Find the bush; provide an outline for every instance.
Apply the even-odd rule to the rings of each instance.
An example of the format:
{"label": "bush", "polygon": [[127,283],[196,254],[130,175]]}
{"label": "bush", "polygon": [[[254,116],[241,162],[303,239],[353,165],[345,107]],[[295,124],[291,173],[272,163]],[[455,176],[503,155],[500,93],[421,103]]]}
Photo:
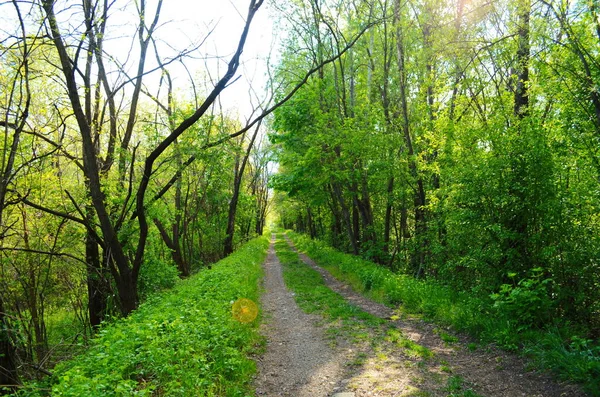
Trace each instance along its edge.
{"label": "bush", "polygon": [[172,288],[179,279],[177,267],[172,262],[160,260],[150,252],[145,254],[144,263],[140,270],[138,289],[140,296],[143,300],[154,293],[167,289]]}
{"label": "bush", "polygon": [[[551,310],[553,305],[549,295],[549,288],[552,283],[552,279],[542,277],[544,269],[536,268],[531,270],[531,277],[520,280],[515,286],[508,284],[502,284],[499,292],[491,295],[491,298],[495,301],[494,306],[502,316],[515,319],[518,325],[518,330],[523,331],[533,328],[540,327],[551,321]],[[509,277],[514,277],[517,275],[510,273]]]}

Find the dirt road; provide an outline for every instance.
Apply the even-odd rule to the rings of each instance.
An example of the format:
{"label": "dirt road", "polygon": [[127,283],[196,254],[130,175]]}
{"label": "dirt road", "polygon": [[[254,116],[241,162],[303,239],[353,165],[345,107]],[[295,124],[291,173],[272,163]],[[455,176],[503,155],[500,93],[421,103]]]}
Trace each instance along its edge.
{"label": "dirt road", "polygon": [[295,301],[293,293],[286,288],[282,275],[282,266],[274,250],[273,238],[265,265],[264,294],[261,300],[265,318],[262,330],[268,341],[265,354],[258,360],[258,374],[255,385],[258,396],[289,396],[308,397],[331,396],[341,392],[343,397],[380,396],[437,396],[468,397],[486,396],[497,397],[574,397],[585,396],[577,387],[557,383],[548,375],[527,371],[526,363],[516,356],[491,348],[473,350],[465,337],[453,335],[449,343],[446,330],[442,331],[435,325],[416,319],[396,319],[392,309],[366,298],[332,276],[304,254],[299,254],[300,260],[321,274],[325,284],[356,307],[381,318],[389,319],[386,326],[413,343],[433,353],[430,358],[415,356],[410,350],[399,347],[398,341],[384,339],[375,344],[366,341],[359,346],[348,340],[332,345],[325,335],[327,326],[319,315],[309,315],[301,311]]}

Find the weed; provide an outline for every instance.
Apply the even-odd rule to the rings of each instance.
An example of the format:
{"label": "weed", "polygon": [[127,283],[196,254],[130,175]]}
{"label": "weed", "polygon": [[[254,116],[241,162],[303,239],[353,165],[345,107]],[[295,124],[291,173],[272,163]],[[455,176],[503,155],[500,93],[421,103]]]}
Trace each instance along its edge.
{"label": "weed", "polygon": [[457,343],[459,341],[458,337],[449,334],[443,331],[439,331],[439,335],[442,340],[443,341],[448,345]]}
{"label": "weed", "polygon": [[368,357],[368,355],[367,354],[363,352],[359,352],[350,363],[349,365],[356,366],[363,366],[366,361]]}
{"label": "weed", "polygon": [[403,348],[408,356],[421,358],[426,359],[433,357],[433,352],[425,347],[418,344],[407,338],[402,335],[402,332],[397,329],[393,328],[388,330],[386,340],[393,343],[399,347]]}
{"label": "weed", "polygon": [[448,378],[448,381],[446,389],[449,393],[448,397],[482,397],[469,388],[465,388],[465,383],[463,378],[459,375],[455,375]]}
{"label": "weed", "polygon": [[455,375],[448,378],[447,390],[450,392],[454,392],[459,391],[462,389],[464,380],[461,376]]}
{"label": "weed", "polygon": [[61,363],[53,370],[54,374],[42,383],[25,385],[19,392],[18,396],[40,396],[49,394],[63,396],[149,396],[154,395],[235,396],[251,394],[251,380],[255,370],[255,363],[248,357],[265,346],[258,332],[257,321],[246,324],[235,320],[232,314],[232,303],[239,298],[247,298],[257,302],[259,295],[258,281],[262,275],[261,264],[266,256],[267,238],[258,238],[250,242],[209,270],[202,271],[187,280],[180,282],[171,290],[153,295],[128,317],[106,326],[92,342],[90,348],[83,354],[72,360]]}

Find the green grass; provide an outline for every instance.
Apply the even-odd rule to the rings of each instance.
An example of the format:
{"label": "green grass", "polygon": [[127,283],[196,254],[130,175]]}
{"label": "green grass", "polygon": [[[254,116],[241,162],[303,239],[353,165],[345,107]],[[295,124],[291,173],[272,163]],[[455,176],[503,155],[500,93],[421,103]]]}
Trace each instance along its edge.
{"label": "green grass", "polygon": [[255,371],[255,363],[248,357],[263,342],[257,330],[258,320],[246,325],[233,319],[231,312],[232,302],[239,298],[248,298],[257,302],[259,297],[258,281],[262,275],[261,265],[265,258],[268,241],[263,237],[251,241],[230,256],[214,265],[212,270],[204,270],[187,280],[178,283],[173,289],[152,296],[127,318],[106,326],[92,342],[90,348],[83,354],[72,360],[59,364],[53,371],[53,376],[40,383],[27,385],[19,392],[19,396],[87,396],[244,396],[252,394],[251,379]]}
{"label": "green grass", "polygon": [[[377,346],[384,340],[401,348],[405,355],[422,360],[433,357],[433,353],[428,349],[406,338],[401,331],[390,325],[387,321],[374,316],[347,302],[345,298],[330,289],[325,283],[319,273],[302,262],[299,258],[297,253],[292,250],[284,239],[278,238],[275,245],[277,254],[282,264],[284,280],[286,284],[295,294],[296,301],[301,309],[308,313],[315,313],[323,316],[327,328],[327,334],[333,338],[341,337],[356,342],[370,341],[372,346]],[[366,359],[366,355],[358,353],[351,365],[362,365]]]}
{"label": "green grass", "polygon": [[[591,396],[600,396],[600,349],[594,342],[575,337],[569,329],[556,327],[543,330],[519,330],[517,319],[498,313],[490,300],[466,293],[458,293],[444,286],[428,280],[417,280],[409,276],[394,273],[388,269],[355,256],[342,253],[317,240],[312,240],[303,235],[288,232],[288,236],[292,239],[299,250],[304,252],[318,264],[340,280],[349,284],[356,290],[381,303],[397,308],[403,313],[422,316],[443,326],[449,326],[458,331],[463,331],[486,343],[493,343],[509,350],[517,350],[526,354],[538,368],[553,370],[560,379],[580,383]],[[440,332],[441,337],[447,344],[456,343],[456,338],[444,332]],[[474,349],[476,345],[468,346]]]}
{"label": "green grass", "polygon": [[327,334],[334,339],[339,336],[349,337],[355,341],[363,340],[368,337],[368,328],[378,328],[386,322],[350,304],[341,296],[326,286],[320,274],[308,266],[301,262],[296,252],[291,249],[285,240],[278,238],[275,244],[276,253],[281,262],[283,269],[283,277],[286,284],[295,294],[295,299],[300,308],[307,313],[315,313],[321,315],[328,326]]}
{"label": "green grass", "polygon": [[447,391],[449,392],[448,397],[483,397],[476,393],[465,385],[464,379],[460,376],[455,375],[448,378]]}
{"label": "green grass", "polygon": [[403,348],[408,356],[417,357],[425,359],[432,358],[434,354],[428,349],[403,336],[399,330],[395,329],[392,329],[388,331],[386,338],[388,341],[393,343],[399,347]]}

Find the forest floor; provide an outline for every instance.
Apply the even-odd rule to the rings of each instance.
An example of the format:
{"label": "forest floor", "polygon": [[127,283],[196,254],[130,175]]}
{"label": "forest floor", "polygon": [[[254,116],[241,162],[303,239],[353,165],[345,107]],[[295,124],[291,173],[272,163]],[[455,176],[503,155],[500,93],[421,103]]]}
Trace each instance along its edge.
{"label": "forest floor", "polygon": [[[486,396],[569,397],[586,396],[575,386],[557,383],[550,375],[531,371],[524,359],[492,347],[480,347],[468,338],[419,319],[395,312],[390,308],[366,298],[338,280],[302,253],[297,254],[302,262],[319,273],[325,285],[359,310],[385,320],[384,326],[367,327],[367,335],[357,338],[350,332],[340,332],[340,327],[318,314],[305,314],[295,301],[295,293],[289,290],[284,283],[282,264],[276,254],[273,237],[265,265],[264,292],[262,302],[265,319],[261,329],[267,340],[266,351],[258,360],[258,373],[255,382],[257,396],[282,396],[313,397],[339,395],[344,397],[381,396],[436,396],[469,397]],[[295,251],[293,243],[287,239],[289,247]]]}

